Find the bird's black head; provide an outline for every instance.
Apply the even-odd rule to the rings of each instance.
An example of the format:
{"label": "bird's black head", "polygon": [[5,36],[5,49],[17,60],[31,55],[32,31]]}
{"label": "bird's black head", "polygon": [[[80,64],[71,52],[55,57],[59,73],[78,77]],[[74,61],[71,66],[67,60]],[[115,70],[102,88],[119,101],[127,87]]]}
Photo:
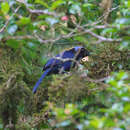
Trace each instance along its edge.
{"label": "bird's black head", "polygon": [[89,54],[90,55],[89,51],[84,48],[85,47],[79,46],[75,46],[77,47],[74,47],[76,54],[75,55],[77,60],[81,60],[81,59],[85,61],[86,60],[87,62],[88,58]]}

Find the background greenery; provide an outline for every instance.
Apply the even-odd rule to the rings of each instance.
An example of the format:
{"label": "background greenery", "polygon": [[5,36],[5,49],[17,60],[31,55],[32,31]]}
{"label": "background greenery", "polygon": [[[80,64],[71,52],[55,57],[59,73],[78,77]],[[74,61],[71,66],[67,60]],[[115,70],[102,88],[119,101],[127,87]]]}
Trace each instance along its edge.
{"label": "background greenery", "polygon": [[[6,1],[2,0],[0,2],[0,129],[35,130],[40,130],[44,129],[49,130],[93,130],[97,129],[104,130],[126,130],[130,129],[130,85],[129,72],[130,68],[129,63],[130,53],[129,55],[130,27],[130,1],[124,0],[113,0],[110,7],[108,3],[102,6],[103,0],[32,0],[10,0]],[[82,45],[88,49],[91,53],[88,63],[82,64],[67,74],[52,75],[47,77],[40,86],[36,94],[32,94],[32,89],[36,82],[43,72],[42,71],[43,66],[49,58],[66,49],[78,45]],[[105,19],[105,15],[109,15],[107,19]],[[106,12],[105,7],[110,9]]]}

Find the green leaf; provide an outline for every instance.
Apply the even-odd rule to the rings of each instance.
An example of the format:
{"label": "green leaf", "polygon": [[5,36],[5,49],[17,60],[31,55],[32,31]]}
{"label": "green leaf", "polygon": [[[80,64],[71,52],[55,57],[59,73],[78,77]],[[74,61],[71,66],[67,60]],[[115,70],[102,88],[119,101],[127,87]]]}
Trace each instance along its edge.
{"label": "green leaf", "polygon": [[19,42],[13,39],[9,39],[11,40],[8,40],[6,44],[10,47],[15,49],[19,48],[20,45]]}
{"label": "green leaf", "polygon": [[53,5],[52,3],[51,9],[55,9],[65,1],[62,0],[58,0],[54,2],[53,1]]}
{"label": "green leaf", "polygon": [[37,46],[36,44],[32,42],[28,42],[27,46],[31,49],[34,50],[36,50]]}
{"label": "green leaf", "polygon": [[41,64],[43,64],[44,65],[47,61],[48,59],[44,56],[43,55],[40,59]]}
{"label": "green leaf", "polygon": [[116,33],[117,31],[117,29],[113,28],[107,28],[103,30],[102,33],[103,35],[112,34]]}
{"label": "green leaf", "polygon": [[35,0],[36,5],[37,4],[40,4],[46,7],[47,8],[49,8],[48,4],[41,0]]}
{"label": "green leaf", "polygon": [[86,42],[86,38],[83,36],[78,36],[74,37],[74,39],[79,41],[82,42]]}
{"label": "green leaf", "polygon": [[8,3],[7,2],[3,2],[1,5],[1,11],[5,14],[7,14],[8,13],[10,8]]}
{"label": "green leaf", "polygon": [[80,13],[81,13],[81,9],[79,4],[73,4],[70,9],[69,12],[73,14]]}
{"label": "green leaf", "polygon": [[50,17],[46,18],[46,21],[50,23],[50,25],[53,25],[58,22],[58,19],[52,18],[48,18]]}
{"label": "green leaf", "polygon": [[3,34],[0,34],[0,40],[4,37]]}
{"label": "green leaf", "polygon": [[130,1],[125,1],[126,8],[127,6],[129,9],[130,5]]}
{"label": "green leaf", "polygon": [[2,130],[3,129],[3,125],[1,123],[0,125],[0,129]]}
{"label": "green leaf", "polygon": [[14,25],[11,25],[7,30],[10,35],[13,35],[16,31],[18,27],[15,23]]}
{"label": "green leaf", "polygon": [[70,120],[66,120],[56,125],[56,127],[63,127],[67,126],[71,124],[71,121]]}
{"label": "green leaf", "polygon": [[129,41],[125,40],[123,41],[122,41],[119,49],[121,50],[125,48],[128,48],[129,46]]}
{"label": "green leaf", "polygon": [[22,25],[26,25],[30,23],[31,23],[31,22],[30,18],[26,17],[22,17],[18,22],[18,24]]}
{"label": "green leaf", "polygon": [[124,25],[129,24],[130,24],[130,18],[119,18],[121,19],[117,19],[116,22],[118,24],[126,24]]}
{"label": "green leaf", "polygon": [[83,3],[83,7],[93,7],[94,5],[89,3],[85,3],[84,5]]}
{"label": "green leaf", "polygon": [[127,78],[127,74],[123,71],[121,71],[118,73],[116,78],[119,80],[126,79]]}

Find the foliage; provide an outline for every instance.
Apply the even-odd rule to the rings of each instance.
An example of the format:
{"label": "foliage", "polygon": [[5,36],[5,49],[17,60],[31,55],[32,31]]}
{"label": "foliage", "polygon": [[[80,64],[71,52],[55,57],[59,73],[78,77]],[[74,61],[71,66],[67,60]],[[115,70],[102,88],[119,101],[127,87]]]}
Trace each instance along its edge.
{"label": "foliage", "polygon": [[[62,127],[69,128],[73,128],[71,129],[77,128],[81,130],[84,129],[109,129],[113,127],[115,128],[113,129],[129,129],[129,106],[130,108],[129,103],[130,98],[129,93],[129,86],[125,83],[123,82],[126,77],[129,76],[124,72],[122,71],[117,74],[115,72],[111,78],[107,80],[108,84],[105,94],[101,94],[101,90],[100,92],[97,92],[98,96],[94,95],[95,96],[103,100],[105,99],[104,106],[100,104],[94,99],[94,103],[98,103],[96,104],[91,104],[91,101],[87,99],[85,99],[89,97],[84,98],[83,102],[79,104],[67,104],[66,103],[65,108],[56,107],[53,105],[51,106],[53,111],[55,111],[53,113],[56,117],[57,121],[56,128],[64,128]],[[98,109],[96,110],[88,110],[92,107],[96,107],[97,104]],[[107,92],[107,95],[109,92],[109,98],[105,98]],[[99,109],[100,105],[102,108]]]}
{"label": "foliage", "polygon": [[[53,1],[49,0],[12,0],[4,1],[0,1],[0,84],[0,129],[33,129],[72,129],[87,130],[103,129],[124,130],[130,128],[130,112],[129,114],[130,107],[129,103],[130,99],[129,74],[129,43],[130,39],[129,35],[130,21],[129,17],[130,13],[129,11],[130,3],[128,0],[114,0],[110,10],[107,23],[104,25],[104,12],[100,5],[101,0],[57,0]],[[50,57],[52,57],[65,49],[78,45],[82,45],[88,49],[91,53],[88,63],[82,63],[76,68],[72,69],[70,73],[48,76],[43,82],[35,95],[32,94],[32,88],[42,73],[42,67]]]}

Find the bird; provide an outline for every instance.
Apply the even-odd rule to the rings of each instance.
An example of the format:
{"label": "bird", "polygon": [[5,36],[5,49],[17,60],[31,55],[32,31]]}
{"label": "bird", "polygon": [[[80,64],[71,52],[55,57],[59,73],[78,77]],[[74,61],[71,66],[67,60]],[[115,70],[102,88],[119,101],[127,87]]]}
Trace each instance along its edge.
{"label": "bird", "polygon": [[76,62],[78,62],[82,60],[82,62],[88,61],[88,57],[90,54],[90,52],[82,46],[77,46],[73,47],[60,53],[61,54],[58,54],[54,57],[49,59],[45,65],[43,66],[43,70],[44,72],[36,83],[33,89],[33,93],[36,93],[38,87],[45,77],[46,76],[52,74],[64,73],[68,71],[70,71],[70,69],[75,67],[76,66]]}

